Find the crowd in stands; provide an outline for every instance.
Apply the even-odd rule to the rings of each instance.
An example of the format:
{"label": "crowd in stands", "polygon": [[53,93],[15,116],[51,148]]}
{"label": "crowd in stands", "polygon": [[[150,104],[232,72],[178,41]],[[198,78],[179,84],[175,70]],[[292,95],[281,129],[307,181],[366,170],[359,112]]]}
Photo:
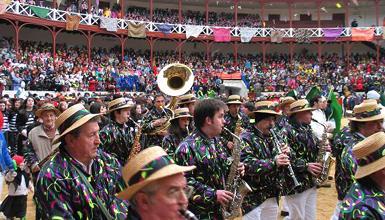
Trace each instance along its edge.
{"label": "crowd in stands", "polygon": [[[72,47],[64,44],[56,46],[56,59],[54,64],[51,44],[21,41],[19,47],[18,56],[12,46],[12,39],[1,41],[0,66],[1,90],[6,89],[18,91],[22,86],[22,82],[26,83],[24,90],[79,91],[130,91],[151,93],[157,89],[154,73],[159,72],[161,68],[167,64],[179,61],[175,52],[155,52],[153,63],[150,59],[150,52],[130,49],[125,51],[123,62],[120,53],[120,48],[105,49],[95,48],[91,51],[92,63],[87,59],[87,49],[83,47]],[[377,68],[375,57],[369,54],[353,55],[348,66],[346,60],[336,54],[324,55],[319,61],[316,56],[305,52],[295,56],[292,63],[288,55],[267,55],[265,64],[261,55],[238,55],[238,62],[236,66],[233,54],[226,54],[216,53],[212,55],[210,63],[205,62],[205,53],[183,54],[180,62],[188,65],[193,69],[195,76],[194,91],[202,90],[206,95],[209,91],[216,94],[220,91],[222,80],[217,77],[218,73],[233,73],[240,72],[243,80],[251,92],[286,92],[294,89],[303,94],[313,85],[321,85],[325,89],[331,85],[342,94],[344,85],[349,85],[353,91],[363,91],[375,86],[378,91],[384,91],[385,80],[382,76],[385,72],[385,57],[381,57],[380,64]]]}

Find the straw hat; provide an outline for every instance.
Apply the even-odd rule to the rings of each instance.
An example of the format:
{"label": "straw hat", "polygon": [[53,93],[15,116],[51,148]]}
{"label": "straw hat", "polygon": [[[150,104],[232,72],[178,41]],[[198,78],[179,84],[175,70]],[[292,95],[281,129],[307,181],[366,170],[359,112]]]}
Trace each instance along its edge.
{"label": "straw hat", "polygon": [[271,101],[260,101],[255,104],[255,110],[253,111],[254,115],[256,113],[260,113],[276,115],[281,115],[280,113],[275,111],[275,107],[277,106],[275,102]]}
{"label": "straw hat", "polygon": [[353,108],[353,118],[349,118],[349,120],[354,121],[361,122],[374,121],[378,120],[383,119],[385,118],[385,114],[381,113],[381,108],[378,106],[377,101],[372,99],[367,99],[369,100],[364,100],[361,104],[357,105]]}
{"label": "straw hat", "polygon": [[174,117],[170,120],[179,119],[177,118],[188,117],[190,118],[194,117],[190,115],[189,110],[188,108],[179,108],[175,110],[174,113]]}
{"label": "straw hat", "polygon": [[290,113],[292,114],[305,111],[312,111],[316,109],[309,107],[309,102],[305,99],[301,99],[296,101],[291,104],[290,105]]}
{"label": "straw hat", "polygon": [[146,149],[142,151],[130,160],[128,162],[124,167],[122,173],[124,179],[128,186],[126,189],[118,194],[118,198],[129,200],[141,189],[152,182],[160,179],[180,173],[183,173],[195,169],[195,166],[180,166],[175,163],[160,146],[154,146]]}
{"label": "straw hat", "polygon": [[109,101],[108,108],[108,113],[110,113],[116,110],[126,108],[131,108],[135,105],[134,104],[132,101],[128,101],[124,98],[123,97],[115,99],[110,102]]}
{"label": "straw hat", "polygon": [[289,104],[289,105],[296,101],[293,97],[289,97],[289,96],[287,97],[281,97],[279,100],[279,106],[280,108],[285,105]]}
{"label": "straw hat", "polygon": [[62,138],[67,134],[73,130],[81,126],[93,118],[100,115],[101,114],[92,114],[87,110],[85,108],[82,104],[77,104],[72,106],[59,115],[55,122],[55,126],[58,130],[60,134],[59,136],[55,137],[55,138],[52,143],[53,145],[61,141]]}
{"label": "straw hat", "polygon": [[357,144],[353,147],[353,153],[357,160],[358,167],[355,175],[356,179],[359,179],[365,177],[382,169],[385,168],[385,132],[378,132],[366,138],[362,141]]}
{"label": "straw hat", "polygon": [[35,113],[36,116],[40,118],[42,113],[46,111],[52,111],[54,112],[56,116],[60,114],[60,111],[56,108],[55,107],[53,104],[49,103],[44,103]]}
{"label": "straw hat", "polygon": [[227,100],[227,103],[225,104],[237,104],[241,105],[242,104],[241,99],[242,98],[238,95],[230,95]]}
{"label": "straw hat", "polygon": [[181,105],[191,103],[196,102],[196,97],[192,94],[187,94],[180,96],[178,99],[178,105]]}

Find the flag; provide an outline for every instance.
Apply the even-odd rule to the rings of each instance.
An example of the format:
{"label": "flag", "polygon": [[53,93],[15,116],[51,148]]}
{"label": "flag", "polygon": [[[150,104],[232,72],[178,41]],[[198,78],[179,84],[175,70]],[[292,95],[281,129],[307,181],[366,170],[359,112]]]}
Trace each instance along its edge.
{"label": "flag", "polygon": [[104,28],[108,31],[115,32],[117,32],[118,22],[119,21],[115,18],[109,18],[101,16],[100,19],[100,28]]}
{"label": "flag", "polygon": [[374,39],[374,28],[360,29],[362,28],[351,28],[352,37],[352,41],[373,41]]}
{"label": "flag", "polygon": [[380,95],[380,102],[382,106],[385,106],[385,97],[384,92],[381,92]]}
{"label": "flag", "polygon": [[30,5],[29,7],[33,13],[37,16],[41,18],[47,18],[48,14],[50,10],[50,9],[34,6],[32,6]]}
{"label": "flag", "polygon": [[67,14],[66,17],[66,22],[67,20],[66,26],[66,30],[69,31],[78,30],[79,25],[81,17],[77,15],[71,15]]}
{"label": "flag", "polygon": [[323,28],[324,38],[327,41],[334,41],[342,34],[343,30],[343,28]]}
{"label": "flag", "polygon": [[203,30],[204,27],[203,26],[193,25],[186,25],[186,39],[190,38],[191,37],[197,38]]}
{"label": "flag", "polygon": [[287,97],[291,97],[297,100],[298,98],[298,94],[296,90],[293,90],[289,91],[286,95]]}
{"label": "flag", "polygon": [[247,28],[247,27],[245,28],[241,27],[240,30],[241,42],[246,43],[251,41],[251,40],[254,36],[257,31],[257,29],[255,28]]}
{"label": "flag", "polygon": [[321,93],[320,89],[316,86],[313,86],[309,91],[306,96],[306,98],[309,102],[317,96],[321,94]]}
{"label": "flag", "polygon": [[146,27],[145,23],[137,23],[130,21],[128,21],[128,35],[129,37],[138,38],[146,38]]}
{"label": "flag", "polygon": [[156,28],[157,27],[159,32],[161,32],[165,34],[167,34],[171,33],[174,26],[170,24],[156,24]]}
{"label": "flag", "polygon": [[271,32],[271,42],[280,43],[281,43],[283,38],[284,32],[280,29],[273,29]]}
{"label": "flag", "polygon": [[214,37],[214,41],[217,42],[230,42],[231,40],[231,36],[230,29],[226,28],[212,28]]}
{"label": "flag", "polygon": [[9,4],[5,3],[0,3],[0,15],[5,13],[6,11],[6,9]]}
{"label": "flag", "polygon": [[301,29],[295,29],[294,32],[294,37],[298,43],[305,43],[310,42],[309,35],[310,37],[310,32],[309,30],[304,28],[299,28]]}
{"label": "flag", "polygon": [[338,102],[334,93],[333,90],[330,90],[329,92],[328,99],[330,102],[331,113],[328,120],[330,120],[330,118],[333,118],[335,122],[335,128],[333,132],[333,134],[334,136],[340,132],[341,126],[341,121],[343,113],[342,107]]}

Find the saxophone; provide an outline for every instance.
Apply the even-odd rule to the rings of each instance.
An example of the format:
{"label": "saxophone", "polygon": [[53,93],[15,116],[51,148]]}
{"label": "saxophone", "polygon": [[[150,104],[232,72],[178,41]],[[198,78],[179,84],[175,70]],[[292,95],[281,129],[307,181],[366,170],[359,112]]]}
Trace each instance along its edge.
{"label": "saxophone", "polygon": [[130,118],[135,124],[137,127],[137,131],[135,135],[134,140],[131,151],[130,152],[130,156],[129,154],[128,160],[129,160],[141,151],[140,136],[141,138],[142,130],[142,126],[134,121],[134,120]]}
{"label": "saxophone", "polygon": [[[232,151],[232,162],[229,175],[228,175],[225,187],[225,190],[233,193],[234,195],[233,199],[225,206],[221,208],[223,219],[234,219],[242,216],[241,208],[243,200],[246,194],[252,191],[250,186],[243,180],[241,179],[240,174],[237,169],[240,162],[241,142],[240,138],[226,128],[223,129],[228,132],[233,138],[234,144]],[[237,122],[236,130],[241,128],[240,125],[241,121],[239,119]]]}
{"label": "saxophone", "polygon": [[316,185],[322,185],[328,178],[330,172],[330,168],[334,162],[336,160],[331,156],[331,152],[326,151],[326,147],[328,146],[327,129],[325,125],[321,123],[316,120],[312,119],[315,122],[323,126],[324,130],[320,144],[319,150],[316,162],[321,164],[322,166],[322,170],[320,174],[315,180]]}

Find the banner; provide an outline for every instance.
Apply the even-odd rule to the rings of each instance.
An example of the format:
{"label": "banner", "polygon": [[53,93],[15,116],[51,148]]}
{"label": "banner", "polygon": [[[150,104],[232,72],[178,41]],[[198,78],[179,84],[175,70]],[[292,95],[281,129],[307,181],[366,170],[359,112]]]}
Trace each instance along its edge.
{"label": "banner", "polygon": [[191,37],[197,38],[203,30],[204,27],[203,26],[193,25],[186,25],[186,39],[190,38]]}
{"label": "banner", "polygon": [[71,15],[67,14],[66,17],[66,22],[67,20],[66,26],[66,30],[69,31],[78,30],[79,25],[81,17],[77,15]]}
{"label": "banner", "polygon": [[129,21],[128,22],[128,35],[129,37],[138,38],[146,38],[146,27],[145,23],[137,23],[137,24],[133,22]]}
{"label": "banner", "polygon": [[257,29],[253,28],[240,28],[240,30],[241,42],[245,43],[246,42],[250,42],[251,40],[254,36],[257,31]]}
{"label": "banner", "polygon": [[310,37],[310,31],[307,29],[302,28],[300,29],[294,29],[294,37],[298,43],[306,43],[310,42],[309,35]]}
{"label": "banner", "polygon": [[117,32],[118,20],[115,18],[109,18],[101,16],[100,19],[100,28],[104,28],[108,31],[115,32]]}
{"label": "banner", "polygon": [[373,41],[374,39],[374,28],[363,29],[359,28],[351,28],[352,37],[352,41]]}
{"label": "banner", "polygon": [[29,7],[33,13],[37,16],[41,18],[45,18],[47,17],[50,10],[51,9],[44,8],[33,6],[29,6]]}
{"label": "banner", "polygon": [[242,79],[241,73],[240,72],[230,73],[220,72],[222,73],[216,73],[215,75],[223,80],[238,80]]}
{"label": "banner", "polygon": [[0,3],[0,15],[5,13],[6,11],[6,9],[9,4],[5,3]]}
{"label": "banner", "polygon": [[324,28],[322,29],[324,33],[324,40],[329,41],[334,41],[342,34],[343,30],[343,28]]}
{"label": "banner", "polygon": [[231,40],[231,34],[230,29],[226,28],[212,28],[214,36],[214,41],[217,42],[230,42]]}
{"label": "banner", "polygon": [[284,35],[284,31],[280,29],[273,29],[271,32],[271,42],[280,43],[281,43]]}
{"label": "banner", "polygon": [[174,25],[168,24],[156,24],[156,28],[157,27],[159,32],[161,32],[165,34],[168,34],[172,32],[173,26]]}

